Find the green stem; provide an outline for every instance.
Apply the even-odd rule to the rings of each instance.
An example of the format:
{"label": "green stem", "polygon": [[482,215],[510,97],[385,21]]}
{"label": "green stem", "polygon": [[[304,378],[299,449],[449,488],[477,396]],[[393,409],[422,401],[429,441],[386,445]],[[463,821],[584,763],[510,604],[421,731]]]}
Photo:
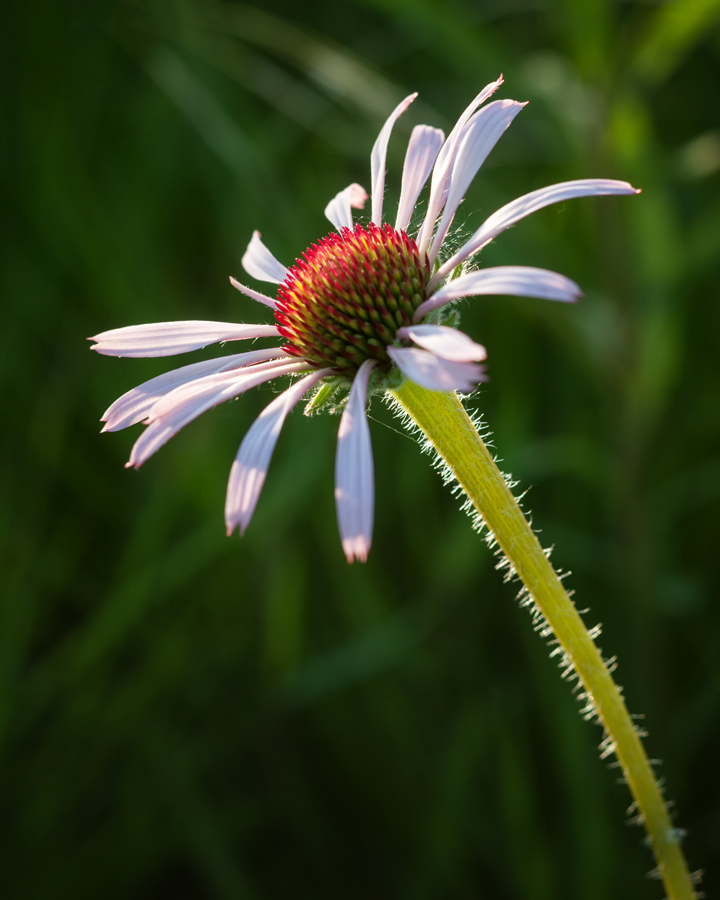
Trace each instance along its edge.
{"label": "green stem", "polygon": [[603,745],[605,753],[614,751],[637,804],[640,820],[644,823],[670,900],[692,900],[696,896],[680,844],[678,831],[673,827],[659,786],[645,752],[637,730],[604,660],[515,499],[457,395],[428,391],[406,380],[392,396],[434,446],[486,524],[556,637],[585,689],[590,709],[596,712],[608,735]]}

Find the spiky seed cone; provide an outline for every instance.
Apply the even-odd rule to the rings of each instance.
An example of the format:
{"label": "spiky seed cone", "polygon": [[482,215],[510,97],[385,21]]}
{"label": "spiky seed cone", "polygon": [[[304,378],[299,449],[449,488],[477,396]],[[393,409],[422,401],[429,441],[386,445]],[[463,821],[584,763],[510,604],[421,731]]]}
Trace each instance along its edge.
{"label": "spiky seed cone", "polygon": [[369,224],[329,235],[310,247],[289,271],[288,275],[278,290],[276,316],[280,333],[286,338],[285,351],[304,358],[317,367],[332,366],[352,375],[365,359],[373,359],[384,365],[391,365],[386,348],[394,342],[397,328],[410,325],[415,310],[426,299],[425,292],[430,273],[427,258],[422,262],[415,242],[403,231]]}

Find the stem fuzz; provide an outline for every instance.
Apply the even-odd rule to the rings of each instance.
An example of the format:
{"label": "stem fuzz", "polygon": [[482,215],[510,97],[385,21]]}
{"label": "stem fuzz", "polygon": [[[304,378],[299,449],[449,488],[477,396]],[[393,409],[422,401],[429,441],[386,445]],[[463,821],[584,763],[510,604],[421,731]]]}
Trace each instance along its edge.
{"label": "stem fuzz", "polygon": [[513,495],[457,395],[429,391],[408,380],[390,394],[432,444],[486,524],[560,644],[583,685],[588,699],[588,709],[595,713],[605,729],[604,751],[615,753],[637,805],[639,819],[643,822],[670,900],[692,900],[696,897],[681,846],[678,830],[672,824],[667,807],[635,726],[606,664]]}

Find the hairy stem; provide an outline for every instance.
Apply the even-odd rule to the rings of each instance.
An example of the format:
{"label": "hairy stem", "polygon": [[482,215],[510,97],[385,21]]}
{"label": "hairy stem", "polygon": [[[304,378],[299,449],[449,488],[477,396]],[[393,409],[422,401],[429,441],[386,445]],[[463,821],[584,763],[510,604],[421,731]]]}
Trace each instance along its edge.
{"label": "hairy stem", "polygon": [[554,634],[585,689],[589,709],[596,713],[606,732],[603,755],[614,751],[637,804],[639,816],[647,832],[670,900],[692,900],[696,896],[680,844],[678,831],[673,827],[663,796],[634,724],[607,666],[587,629],[465,409],[456,395],[429,391],[407,380],[391,395],[436,449],[482,518],[527,590],[532,600]]}

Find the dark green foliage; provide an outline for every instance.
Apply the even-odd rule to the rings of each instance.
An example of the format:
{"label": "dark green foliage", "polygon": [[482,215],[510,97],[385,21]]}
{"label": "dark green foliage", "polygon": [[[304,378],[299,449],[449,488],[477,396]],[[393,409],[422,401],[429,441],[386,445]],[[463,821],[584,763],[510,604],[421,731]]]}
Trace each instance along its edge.
{"label": "dark green foliage", "polygon": [[354,180],[369,186],[369,152],[384,116],[407,92],[421,92],[390,144],[387,203],[396,203],[406,138],[417,121],[447,128],[482,85],[505,73],[503,96],[532,101],[493,152],[456,219],[466,234],[499,205],[544,184],[578,177],[617,176],[644,189],[638,198],[585,199],[544,210],[505,234],[483,253],[483,264],[529,264],[557,270],[579,281],[587,295],[576,309],[529,299],[483,298],[462,304],[463,329],[488,347],[491,382],[471,401],[491,428],[502,466],[532,489],[525,502],[592,624],[603,621],[603,652],[616,656],[630,710],[645,713],[649,754],[660,758],[692,868],[705,867],[707,896],[720,892],[720,816],[717,756],[720,668],[718,516],[720,496],[719,252],[720,248],[720,38],[714,2],[612,4],[607,0],[517,3],[410,0],[270,0],[256,8],[234,3],[29,0],[7,6],[3,18],[3,213],[0,354],[4,408],[0,630],[0,894],[13,900],[392,898],[396,900],[661,899],[640,829],[624,827],[629,794],[598,756],[599,729],[580,720],[577,703],[456,500],[377,398],[371,410],[378,493],[375,542],[368,565],[348,567],[339,548],[332,495],[336,416],[290,417],[255,517],[244,540],[225,538],[221,510],[230,463],[245,430],[276,389],[267,387],[201,417],[137,472],[122,470],[134,435],[99,435],[98,418],[114,398],[175,361],[107,359],[88,353],[85,337],[109,328],[168,319],[264,320],[268,312],[228,286],[254,227],[285,262],[330,230],[321,212],[332,195]]}

